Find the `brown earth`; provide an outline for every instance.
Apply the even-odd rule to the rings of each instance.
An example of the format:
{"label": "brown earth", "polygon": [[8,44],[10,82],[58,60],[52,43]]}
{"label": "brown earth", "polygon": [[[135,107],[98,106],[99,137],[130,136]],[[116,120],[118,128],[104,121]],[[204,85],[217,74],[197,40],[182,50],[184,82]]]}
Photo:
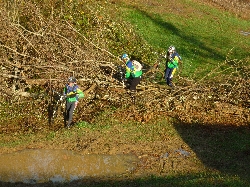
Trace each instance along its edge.
{"label": "brown earth", "polygon": [[[47,102],[42,99],[32,100],[33,97],[20,95],[28,93],[23,90],[17,92],[13,101],[13,113],[19,117],[24,113],[30,113],[32,109],[39,108],[33,115],[16,120],[10,115],[8,122],[1,121],[1,143],[0,154],[9,153],[20,150],[27,149],[62,149],[73,150],[83,154],[135,154],[140,160],[136,169],[132,174],[126,174],[120,178],[126,178],[151,175],[164,176],[170,173],[186,173],[197,172],[206,170],[202,162],[190,146],[185,141],[177,128],[181,121],[182,126],[188,125],[202,124],[204,128],[204,134],[214,134],[218,133],[222,136],[226,135],[230,130],[249,126],[249,82],[243,79],[237,79],[238,83],[233,90],[228,77],[228,84],[219,84],[207,86],[203,84],[192,85],[189,80],[185,80],[176,77],[180,85],[177,85],[177,90],[171,91],[165,86],[154,85],[143,80],[137,96],[137,105],[135,106],[130,102],[130,97],[117,81],[113,80],[106,74],[100,74],[97,85],[88,79],[96,79],[96,74],[88,72],[101,71],[101,59],[107,51],[100,55],[92,54],[96,46],[89,47],[86,43],[81,49],[77,46],[67,53],[75,53],[77,61],[71,61],[72,64],[63,63],[63,59],[59,58],[61,52],[56,60],[47,50],[38,57],[42,59],[42,55],[51,60],[49,65],[46,60],[38,63],[28,64],[33,60],[28,59],[25,65],[25,59],[31,57],[24,55],[28,50],[32,55],[43,51],[43,46],[39,46],[39,40],[37,46],[35,41],[31,48],[29,44],[13,52],[13,56],[21,54],[23,64],[15,63],[3,64],[5,78],[2,84],[9,83],[23,87],[32,87],[32,79],[36,71],[56,75],[54,80],[47,77],[41,77],[41,83],[35,82],[34,85],[41,85],[50,88],[51,84],[57,88],[63,85],[62,77],[66,79],[73,70],[79,77],[79,84],[82,89],[89,92],[81,103],[75,114],[75,121],[86,121],[87,126],[75,126],[70,129],[64,129],[60,121],[54,125],[48,126],[46,119],[37,118],[40,113],[47,114]],[[37,34],[33,39],[30,32],[26,35],[19,38],[12,37],[13,40],[24,42],[20,38],[29,38],[29,41],[41,39],[44,43],[48,42],[53,50],[54,46],[50,42],[49,35],[41,37]],[[71,44],[55,31],[51,34],[54,41],[58,40],[67,47]],[[14,82],[13,72],[21,73],[26,73],[25,79]],[[12,87],[7,89],[2,89],[4,94],[1,99],[5,101],[10,98]],[[179,158],[180,154],[175,152],[179,148],[189,152],[191,156]],[[86,68],[81,71],[72,68],[74,63],[83,63]],[[60,30],[71,30],[70,25],[66,24],[56,28]],[[105,62],[118,62],[115,57],[111,55]],[[23,29],[17,25],[8,26],[6,20],[6,28],[14,27],[18,31]],[[6,39],[10,38],[8,34],[17,35],[13,30],[9,29],[9,33],[5,33]],[[59,61],[61,62],[59,66],[54,66],[53,71],[48,68]],[[88,63],[95,60],[95,66],[92,70]],[[75,36],[68,32],[68,38],[73,38],[78,36],[75,31]],[[162,157],[167,153],[171,154],[168,160]],[[23,106],[19,111],[15,111],[15,106]],[[214,125],[214,131],[206,127],[210,125]],[[12,47],[7,40],[5,48]],[[63,53],[63,58],[67,58],[67,54]],[[13,71],[13,67],[21,71]],[[113,124],[106,128],[106,124]],[[74,182],[71,186],[79,184]],[[26,98],[23,103],[21,98]],[[48,80],[52,82],[48,86]],[[85,74],[91,75],[86,78]],[[49,24],[53,28],[53,23]],[[6,58],[2,57],[6,63]],[[112,111],[112,107],[117,108]],[[66,66],[69,70],[65,71]],[[148,1],[147,3],[155,4]],[[37,186],[47,185],[43,184]]]}
{"label": "brown earth", "polygon": [[[126,173],[118,177],[116,175],[115,180],[132,180],[138,177],[146,177],[152,175],[159,176],[165,176],[171,174],[178,173],[195,172],[204,171],[204,167],[190,147],[182,140],[180,136],[173,132],[173,138],[169,133],[169,128],[174,128],[162,121],[163,125],[159,127],[150,127],[156,125],[154,121],[151,121],[147,123],[141,123],[130,125],[128,121],[119,122],[118,119],[113,118],[115,125],[105,130],[91,130],[91,128],[79,128],[76,126],[69,129],[61,129],[57,131],[48,131],[43,129],[39,132],[27,136],[17,133],[1,136],[1,142],[8,146],[1,146],[0,153],[11,153],[22,150],[29,149],[56,149],[71,150],[83,155],[100,154],[117,155],[122,154],[129,155],[131,154],[137,156],[140,160],[132,173]],[[181,148],[189,153],[187,157],[175,151]],[[151,130],[155,128],[156,132],[161,127],[161,130],[152,136]],[[169,157],[165,157],[163,156],[169,153]],[[45,186],[48,184],[40,184],[39,186]],[[92,128],[94,128],[94,124],[91,124]],[[74,182],[69,185],[74,186]],[[132,132],[138,132],[135,134]]]}
{"label": "brown earth", "polygon": [[195,0],[198,2],[204,3],[209,5],[213,7],[216,7],[222,10],[223,11],[227,11],[231,12],[237,16],[242,18],[248,20],[250,19],[250,4],[249,0],[227,0],[229,1],[221,0],[211,0],[213,1],[205,0]]}
{"label": "brown earth", "polygon": [[[210,6],[214,8],[216,8],[222,11],[225,11],[230,12],[239,17],[247,20],[250,19],[250,4],[249,0],[194,0],[197,2],[201,4]],[[164,13],[167,10],[177,14],[181,11],[183,12],[182,13],[188,14],[188,11],[192,11],[192,7],[185,7],[178,1],[172,2],[174,1],[167,0],[154,2],[149,0],[147,1],[140,0],[136,0],[130,1],[131,0],[126,1],[120,0],[120,1],[133,5],[143,7],[147,7],[147,8],[159,13],[162,12]],[[179,8],[174,8],[177,7]]]}

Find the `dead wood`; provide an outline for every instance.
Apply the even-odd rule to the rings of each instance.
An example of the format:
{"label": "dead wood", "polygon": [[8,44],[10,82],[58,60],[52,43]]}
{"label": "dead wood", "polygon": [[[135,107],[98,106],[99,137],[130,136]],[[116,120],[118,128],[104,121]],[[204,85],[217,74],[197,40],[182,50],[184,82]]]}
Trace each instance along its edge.
{"label": "dead wood", "polygon": [[[0,101],[10,103],[10,105],[17,106],[24,101],[31,97],[31,102],[27,103],[34,112],[39,111],[46,116],[48,108],[48,101],[52,89],[59,91],[64,87],[69,76],[75,76],[80,87],[84,91],[85,95],[84,105],[78,107],[82,113],[76,113],[76,119],[84,121],[94,121],[96,116],[101,111],[113,107],[121,109],[114,112],[113,117],[128,120],[135,120],[145,123],[150,120],[159,115],[164,115],[176,118],[183,122],[194,123],[244,125],[249,124],[249,103],[250,99],[249,86],[249,74],[243,75],[237,71],[237,76],[225,76],[218,73],[218,68],[213,71],[205,77],[198,81],[179,76],[174,79],[176,86],[174,90],[165,85],[155,84],[148,82],[144,77],[137,89],[135,105],[132,102],[130,93],[124,87],[122,82],[115,76],[117,72],[117,66],[122,66],[118,56],[109,51],[109,46],[105,44],[105,39],[99,43],[95,40],[87,37],[75,28],[73,24],[68,21],[61,21],[58,19],[51,20],[42,16],[39,12],[34,11],[34,15],[30,15],[33,19],[32,25],[38,28],[33,30],[28,25],[24,26],[9,18],[6,11],[1,11],[0,16],[2,21],[2,25],[0,29],[1,41],[0,62],[1,66],[0,73],[0,86],[1,92]],[[28,3],[24,5],[32,10],[36,10],[36,6]],[[97,28],[93,33],[101,33],[102,29]],[[211,75],[217,75],[208,81],[206,78]],[[250,72],[248,66],[245,66],[244,72]],[[43,18],[41,22],[36,19]],[[20,5],[20,9],[25,8]],[[125,113],[122,109],[126,109]],[[132,110],[134,114],[130,114]]]}

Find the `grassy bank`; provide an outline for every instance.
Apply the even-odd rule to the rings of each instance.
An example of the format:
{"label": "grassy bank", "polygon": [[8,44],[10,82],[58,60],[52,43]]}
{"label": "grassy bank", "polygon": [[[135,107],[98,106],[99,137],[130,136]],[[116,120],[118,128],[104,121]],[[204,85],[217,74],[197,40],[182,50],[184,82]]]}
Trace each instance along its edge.
{"label": "grassy bank", "polygon": [[235,60],[245,62],[237,65],[239,66],[249,64],[250,38],[241,34],[241,31],[248,31],[250,24],[248,21],[237,18],[232,14],[214,8],[206,5],[196,3],[192,1],[178,0],[174,4],[161,1],[144,3],[141,1],[136,1],[133,3],[125,3],[123,7],[124,17],[135,28],[137,33],[143,37],[149,44],[155,47],[155,49],[166,50],[169,45],[174,45],[183,58],[184,65],[183,68],[182,75],[194,78],[202,77],[220,64],[227,60],[228,62],[220,68],[223,70],[229,66],[231,61]]}
{"label": "grassy bank", "polygon": [[[43,129],[35,133],[18,133],[6,135],[2,135],[0,141],[1,153],[5,153],[29,148],[52,149],[64,149],[76,151],[82,154],[136,154],[141,160],[134,174],[119,176],[121,177],[94,181],[85,179],[87,186],[181,186],[185,187],[190,186],[237,186],[243,187],[250,186],[249,169],[248,165],[249,161],[249,152],[250,132],[248,127],[210,126],[199,124],[184,124],[172,119],[167,119],[160,117],[145,124],[131,121],[122,121],[115,117],[116,110],[103,112],[92,125],[86,122],[79,122],[71,129],[61,129],[54,131]],[[189,152],[190,156],[178,160],[175,167],[166,164],[163,170],[159,173],[160,159],[166,152],[170,154],[181,147]],[[171,163],[171,157],[165,161]],[[66,183],[60,186],[67,186]],[[73,182],[68,185],[73,185]]]}
{"label": "grassy bank", "polygon": [[[172,105],[178,98],[170,94],[165,90],[161,90],[163,100],[157,100],[158,96],[150,97],[154,102],[145,103],[147,99],[146,95],[160,90],[153,89],[146,92],[141,91],[143,100],[142,106],[133,106],[126,100],[119,100],[130,96],[118,94],[114,91],[110,94],[107,90],[97,86],[92,99],[80,102],[74,116],[77,123],[72,129],[63,129],[63,123],[50,126],[47,122],[49,106],[44,96],[20,104],[22,97],[7,93],[2,98],[1,113],[0,153],[8,153],[25,149],[63,149],[75,151],[81,154],[134,154],[141,159],[135,172],[109,179],[84,179],[67,184],[36,184],[36,186],[171,186],[216,186],[245,187],[250,186],[249,167],[250,160],[249,153],[250,132],[249,125],[241,126],[216,124],[207,125],[194,118],[193,123],[185,123],[169,117],[171,112],[182,105]],[[192,79],[199,79],[218,66],[217,72],[225,73],[236,72],[240,74],[245,74],[240,68],[249,65],[250,37],[242,35],[240,31],[247,31],[250,26],[249,22],[241,20],[226,12],[221,12],[216,9],[189,1],[181,0],[175,1],[175,6],[162,0],[154,1],[115,1],[111,3],[104,1],[52,1],[47,4],[36,1],[29,1],[29,5],[38,15],[26,13],[27,7],[22,3],[20,25],[25,28],[25,32],[20,32],[20,37],[15,40],[11,37],[10,43],[23,39],[27,46],[41,46],[35,44],[35,40],[27,40],[28,36],[24,37],[22,33],[38,33],[51,24],[53,36],[60,36],[58,40],[64,42],[57,46],[56,40],[48,45],[48,52],[52,50],[52,55],[40,52],[45,58],[39,57],[38,63],[29,65],[31,59],[27,58],[28,67],[36,67],[39,62],[54,62],[50,68],[55,69],[55,73],[62,72],[57,76],[59,80],[66,78],[65,71],[71,62],[74,66],[83,61],[96,63],[100,62],[118,62],[117,58],[123,51],[145,60],[144,63],[152,64],[156,56],[154,52],[164,52],[169,45],[175,45],[178,51],[183,58],[182,76]],[[204,95],[206,102],[212,103],[206,114],[203,110],[201,115],[209,115],[210,109],[222,110],[224,106],[229,108],[235,105],[223,105],[220,109],[215,107],[216,103],[224,101],[223,97],[232,97],[231,102],[237,100],[238,95],[234,96],[230,89],[235,89],[233,82],[232,87],[228,87],[230,93],[226,92],[221,99],[217,100],[221,95]],[[196,106],[185,105],[183,110],[200,112],[204,108],[203,102],[199,103],[199,95],[194,91],[189,98],[181,97],[183,105],[190,98]],[[166,167],[160,168],[163,155],[174,153],[179,147],[191,154],[179,160],[166,159]],[[73,66],[71,71],[88,78],[93,74],[94,79],[100,81],[95,71],[84,72],[83,63],[77,67]],[[13,50],[15,55],[2,60],[3,64],[10,61],[10,70],[16,60],[22,64],[25,59],[14,57],[18,52]],[[42,68],[44,72],[40,72],[41,66],[36,69],[38,76],[44,75],[49,68],[47,63]],[[232,119],[240,116],[235,109],[227,113]],[[6,42],[6,58],[10,53],[7,49],[16,49]],[[210,117],[215,117],[221,111],[213,111]],[[8,184],[0,182],[0,186],[15,186],[16,184]],[[168,113],[162,112],[161,107],[169,108]],[[76,46],[69,51],[68,42]],[[59,19],[63,24],[58,27],[55,23]],[[14,19],[16,7],[21,7],[15,5],[12,11]],[[91,87],[92,83],[86,82],[84,86]],[[117,13],[125,19],[120,22]],[[28,50],[27,54],[34,55],[33,50]],[[54,34],[54,28],[58,28],[60,32]],[[104,100],[102,96],[109,97],[111,101]],[[146,119],[139,121],[136,115]],[[38,6],[34,2],[40,5],[42,11],[38,11]],[[30,72],[31,78],[35,79],[34,73]],[[2,85],[11,85],[7,80]],[[35,24],[37,24],[37,30],[32,30]],[[44,42],[44,37],[41,33],[40,39]],[[45,27],[40,26],[45,19]],[[23,56],[27,56],[23,46],[23,52]],[[61,52],[58,46],[65,47]],[[114,98],[118,98],[119,104],[115,102]],[[55,68],[63,66],[60,71]],[[148,111],[158,107],[159,110]],[[76,38],[69,38],[75,34]],[[47,42],[52,41],[47,37]],[[244,101],[248,98],[246,90],[246,97]],[[45,44],[42,48],[47,49]],[[146,109],[142,107],[148,105]]]}

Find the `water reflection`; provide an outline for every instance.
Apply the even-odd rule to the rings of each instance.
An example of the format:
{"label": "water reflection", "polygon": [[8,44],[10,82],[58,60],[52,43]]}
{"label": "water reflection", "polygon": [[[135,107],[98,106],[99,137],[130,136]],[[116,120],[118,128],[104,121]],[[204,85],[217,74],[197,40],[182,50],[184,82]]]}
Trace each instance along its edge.
{"label": "water reflection", "polygon": [[130,172],[135,168],[138,161],[137,157],[133,155],[81,155],[71,151],[65,150],[53,150],[31,149],[21,151],[9,154],[4,154],[0,155],[0,181],[5,182],[13,182],[36,183],[49,182],[47,181],[58,182],[71,181],[84,178],[85,177],[95,177],[116,175],[125,173]]}

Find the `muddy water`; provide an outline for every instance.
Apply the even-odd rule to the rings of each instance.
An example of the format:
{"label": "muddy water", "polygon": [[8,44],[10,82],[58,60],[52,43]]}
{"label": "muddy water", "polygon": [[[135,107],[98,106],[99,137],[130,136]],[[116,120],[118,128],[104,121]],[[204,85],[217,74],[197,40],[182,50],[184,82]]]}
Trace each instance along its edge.
{"label": "muddy water", "polygon": [[0,155],[0,181],[5,182],[13,182],[36,183],[48,182],[49,181],[56,182],[60,182],[71,181],[88,177],[95,177],[110,176],[114,175],[127,173],[135,169],[136,164],[138,161],[137,157],[130,155],[81,155],[71,151],[65,150],[57,150],[30,149],[8,154],[4,154]]}

